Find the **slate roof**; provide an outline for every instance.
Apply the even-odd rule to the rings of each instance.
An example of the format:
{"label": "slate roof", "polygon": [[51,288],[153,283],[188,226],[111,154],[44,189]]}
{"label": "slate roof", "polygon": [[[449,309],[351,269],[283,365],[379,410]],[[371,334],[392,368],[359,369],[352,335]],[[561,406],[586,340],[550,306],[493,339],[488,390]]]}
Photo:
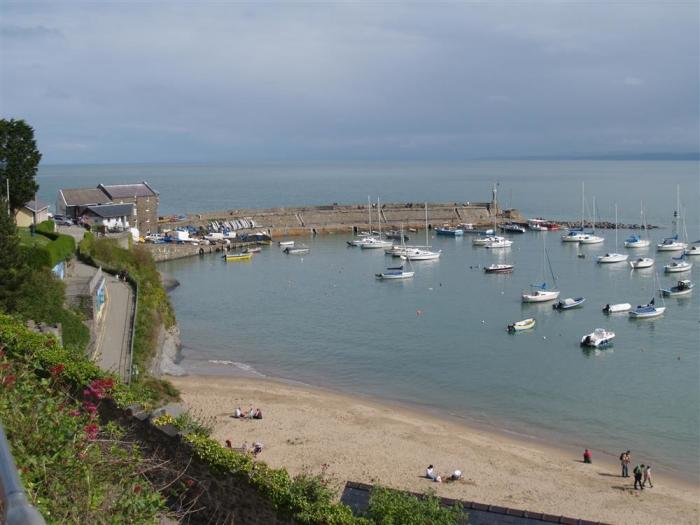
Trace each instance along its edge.
{"label": "slate roof", "polygon": [[140,183],[113,185],[106,185],[100,184],[98,187],[108,195],[112,199],[140,197],[153,197],[159,195],[145,182]]}
{"label": "slate roof", "polygon": [[106,193],[99,189],[95,188],[77,188],[75,189],[61,189],[60,191],[63,196],[63,198],[68,206],[81,206],[104,204],[111,202],[111,198]]}
{"label": "slate roof", "polygon": [[112,218],[130,216],[133,214],[133,204],[130,203],[126,204],[111,204],[95,206],[88,206],[87,210],[102,218]]}
{"label": "slate roof", "polygon": [[24,207],[33,212],[38,212],[47,209],[49,205],[39,199],[35,199],[37,200],[32,200],[26,203]]}

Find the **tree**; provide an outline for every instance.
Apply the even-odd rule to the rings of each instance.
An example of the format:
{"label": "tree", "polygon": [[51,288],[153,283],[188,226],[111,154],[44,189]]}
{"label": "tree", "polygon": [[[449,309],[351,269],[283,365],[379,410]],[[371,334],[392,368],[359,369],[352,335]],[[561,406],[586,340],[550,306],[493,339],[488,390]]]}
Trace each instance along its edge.
{"label": "tree", "polygon": [[0,307],[9,312],[14,310],[22,292],[22,287],[27,275],[28,268],[25,263],[25,257],[20,245],[20,241],[14,220],[7,212],[7,205],[4,199],[0,197]]}
{"label": "tree", "polygon": [[6,181],[9,177],[10,191],[10,206],[13,211],[18,209],[32,199],[39,187],[35,180],[38,166],[41,159],[41,154],[37,148],[33,128],[22,120],[14,120],[0,119],[0,181],[2,185],[0,192],[5,195]]}

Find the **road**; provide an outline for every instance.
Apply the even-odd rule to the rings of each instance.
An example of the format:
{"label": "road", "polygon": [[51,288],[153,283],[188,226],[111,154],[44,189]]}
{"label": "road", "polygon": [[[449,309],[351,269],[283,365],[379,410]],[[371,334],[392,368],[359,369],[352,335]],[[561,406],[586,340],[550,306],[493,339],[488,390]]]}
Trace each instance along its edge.
{"label": "road", "polygon": [[129,285],[106,273],[106,298],[105,309],[103,313],[102,328],[98,336],[96,348],[96,353],[100,367],[105,370],[117,372],[122,379],[127,379],[127,371],[129,364],[129,351],[131,327],[131,320],[133,313],[133,291]]}

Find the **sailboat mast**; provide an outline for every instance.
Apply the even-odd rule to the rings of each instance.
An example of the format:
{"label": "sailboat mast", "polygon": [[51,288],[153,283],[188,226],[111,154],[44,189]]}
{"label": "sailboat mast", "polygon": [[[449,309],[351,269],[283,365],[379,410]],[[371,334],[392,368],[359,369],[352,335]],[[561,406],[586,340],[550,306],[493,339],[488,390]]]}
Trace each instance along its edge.
{"label": "sailboat mast", "polygon": [[617,250],[618,244],[618,206],[616,202],[615,207],[615,247]]}
{"label": "sailboat mast", "polygon": [[371,209],[371,199],[369,195],[368,196],[368,207],[369,227],[369,234],[371,237],[372,233],[372,228]]}
{"label": "sailboat mast", "polygon": [[428,215],[427,202],[425,202],[425,227],[426,245],[426,249],[429,245],[428,230]]}
{"label": "sailboat mast", "polygon": [[377,209],[378,221],[379,227],[378,225],[379,236],[380,241],[382,232],[381,227],[381,221],[380,200],[378,196],[377,203]]}
{"label": "sailboat mast", "polygon": [[585,182],[582,181],[582,213],[581,228],[582,233],[584,229],[585,215]]}

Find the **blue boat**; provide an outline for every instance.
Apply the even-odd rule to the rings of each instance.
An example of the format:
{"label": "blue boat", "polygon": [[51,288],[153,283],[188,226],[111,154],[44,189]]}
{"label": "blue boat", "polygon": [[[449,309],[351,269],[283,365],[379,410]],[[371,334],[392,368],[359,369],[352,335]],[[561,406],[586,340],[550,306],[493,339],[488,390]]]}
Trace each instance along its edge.
{"label": "blue boat", "polygon": [[459,228],[449,227],[438,227],[434,229],[437,235],[449,236],[456,237],[464,235],[464,230]]}
{"label": "blue boat", "polygon": [[585,297],[579,297],[575,298],[567,298],[563,300],[558,301],[557,303],[553,305],[553,309],[562,310],[570,309],[580,307],[585,301]]}

